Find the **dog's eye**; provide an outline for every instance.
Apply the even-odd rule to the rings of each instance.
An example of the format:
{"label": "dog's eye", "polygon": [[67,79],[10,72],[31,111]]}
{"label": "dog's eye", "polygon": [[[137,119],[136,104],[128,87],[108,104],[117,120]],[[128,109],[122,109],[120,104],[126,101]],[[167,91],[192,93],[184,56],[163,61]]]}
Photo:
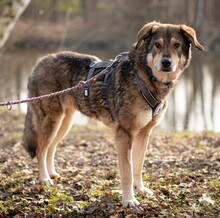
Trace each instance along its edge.
{"label": "dog's eye", "polygon": [[180,47],[180,43],[176,42],[178,43],[174,43],[173,47],[175,48],[173,49],[176,49]]}
{"label": "dog's eye", "polygon": [[156,42],[155,44],[156,48],[161,48],[161,47],[160,43]]}

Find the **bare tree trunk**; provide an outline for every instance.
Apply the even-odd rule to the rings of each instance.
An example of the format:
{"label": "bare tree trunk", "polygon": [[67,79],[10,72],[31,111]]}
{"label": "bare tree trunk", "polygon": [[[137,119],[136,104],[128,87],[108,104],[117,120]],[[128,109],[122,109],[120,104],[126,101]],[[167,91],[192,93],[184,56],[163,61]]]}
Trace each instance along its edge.
{"label": "bare tree trunk", "polygon": [[196,19],[196,23],[195,25],[197,29],[197,32],[200,28],[201,29],[204,19],[205,5],[205,0],[199,0],[197,3],[197,10]]}
{"label": "bare tree trunk", "polygon": [[29,4],[31,0],[11,0],[6,2],[2,11],[2,13],[0,16],[0,48],[3,47],[9,36],[11,31],[13,28],[16,22],[22,13],[28,5]]}
{"label": "bare tree trunk", "polygon": [[194,23],[195,19],[196,4],[196,0],[186,0],[186,4],[187,12],[186,10],[187,14],[186,19],[188,24],[191,25]]}
{"label": "bare tree trunk", "polygon": [[194,92],[189,91],[189,86],[192,86],[192,84],[189,84],[189,81],[187,77],[186,79],[186,90],[185,88],[186,94],[186,110],[185,114],[184,123],[183,129],[186,130],[188,130],[189,126],[189,120],[192,110],[193,93]]}

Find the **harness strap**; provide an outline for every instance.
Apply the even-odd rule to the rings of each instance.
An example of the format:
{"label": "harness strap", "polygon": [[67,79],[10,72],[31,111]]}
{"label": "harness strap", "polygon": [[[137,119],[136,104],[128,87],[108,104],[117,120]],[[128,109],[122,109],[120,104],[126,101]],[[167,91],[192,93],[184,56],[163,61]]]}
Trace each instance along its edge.
{"label": "harness strap", "polygon": [[[113,61],[95,61],[91,63],[89,67],[90,67],[89,73],[87,75],[86,80],[89,80],[90,79],[99,72],[104,69],[111,65]],[[88,85],[84,86],[84,96],[85,98],[89,98],[89,95],[90,87],[91,86]]]}
{"label": "harness strap", "polygon": [[[114,62],[113,60],[108,60],[110,61],[96,61],[91,63],[90,65],[90,69],[87,75],[86,80],[90,79],[95,75],[104,69],[106,69],[110,67]],[[112,120],[112,116],[110,110],[109,103],[107,99],[107,93],[108,83],[108,79],[112,71],[112,69],[108,69],[110,70],[105,74],[104,81],[102,87],[102,98],[103,98],[105,103],[104,104],[105,109],[109,111],[110,116],[109,116]],[[89,86],[84,86],[84,96],[88,108],[91,113],[95,114],[96,117],[99,118],[99,114],[97,112],[94,107],[91,106],[90,100],[89,95],[90,97],[90,88],[92,88],[88,85]]]}
{"label": "harness strap", "polygon": [[129,60],[129,58],[127,54],[128,53],[122,53],[117,56],[116,56],[115,60],[110,67],[109,73],[105,74],[104,80],[102,86],[102,97],[104,101],[104,105],[105,109],[109,112],[109,119],[114,120],[114,118],[111,111],[110,104],[108,96],[108,85],[110,76],[111,76],[114,69],[119,63]]}
{"label": "harness strap", "polygon": [[108,80],[111,75],[112,71],[112,70],[110,71],[106,74],[101,88],[102,90],[102,97],[104,101],[104,105],[105,109],[109,112],[109,119],[113,120],[114,119],[111,112],[109,100],[108,95]]}
{"label": "harness strap", "polygon": [[152,92],[145,87],[142,81],[138,75],[139,74],[135,73],[135,78],[140,91],[143,97],[148,104],[152,109],[153,113],[153,117],[159,114],[159,113],[162,109],[163,107],[163,102],[159,100],[154,96]]}

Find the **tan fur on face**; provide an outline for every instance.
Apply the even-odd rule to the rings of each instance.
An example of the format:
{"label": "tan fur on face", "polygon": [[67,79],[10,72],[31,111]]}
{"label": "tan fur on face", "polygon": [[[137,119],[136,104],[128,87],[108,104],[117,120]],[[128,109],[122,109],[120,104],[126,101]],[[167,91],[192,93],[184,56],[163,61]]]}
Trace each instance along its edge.
{"label": "tan fur on face", "polygon": [[[160,81],[166,83],[176,80],[179,76],[181,72],[183,69],[185,61],[186,60],[184,55],[183,54],[179,55],[177,54],[181,52],[181,42],[179,42],[176,38],[172,37],[168,45],[164,42],[163,38],[158,38],[160,39],[155,40],[154,45],[152,51],[147,56],[147,61],[148,65],[152,70],[156,78]],[[171,60],[171,67],[170,65],[171,70],[168,72],[164,72],[162,68],[162,62],[164,51],[165,49],[169,51],[168,56]],[[156,44],[160,44],[160,48],[157,48]],[[179,46],[177,49],[176,46],[177,43]]]}

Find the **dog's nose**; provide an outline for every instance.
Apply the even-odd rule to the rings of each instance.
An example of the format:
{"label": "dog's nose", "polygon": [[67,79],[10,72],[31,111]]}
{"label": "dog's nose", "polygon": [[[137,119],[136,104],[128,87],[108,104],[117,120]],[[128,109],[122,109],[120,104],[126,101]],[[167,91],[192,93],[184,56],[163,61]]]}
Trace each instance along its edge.
{"label": "dog's nose", "polygon": [[169,57],[165,57],[161,59],[163,60],[161,62],[163,67],[166,68],[170,67],[171,63],[171,59]]}

